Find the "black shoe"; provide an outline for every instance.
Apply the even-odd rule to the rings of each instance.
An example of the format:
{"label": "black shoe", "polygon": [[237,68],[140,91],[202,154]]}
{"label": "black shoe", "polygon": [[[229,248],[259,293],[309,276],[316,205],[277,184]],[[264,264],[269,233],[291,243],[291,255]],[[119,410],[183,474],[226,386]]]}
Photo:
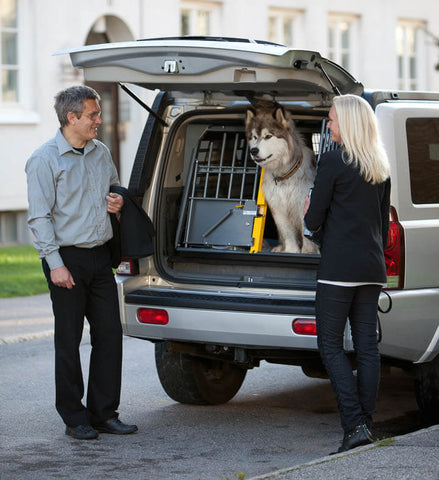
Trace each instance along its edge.
{"label": "black shoe", "polygon": [[136,425],[128,425],[123,423],[117,418],[112,418],[100,423],[92,426],[99,432],[106,433],[124,435],[133,433],[137,431],[138,429]]}
{"label": "black shoe", "polygon": [[350,450],[359,446],[366,445],[374,442],[371,434],[369,430],[365,424],[360,424],[354,428],[351,432],[345,434],[342,444],[336,453],[344,452]]}
{"label": "black shoe", "polygon": [[66,426],[65,434],[70,436],[76,439],[85,440],[89,440],[98,438],[98,432],[90,425],[77,425],[79,426],[72,427]]}

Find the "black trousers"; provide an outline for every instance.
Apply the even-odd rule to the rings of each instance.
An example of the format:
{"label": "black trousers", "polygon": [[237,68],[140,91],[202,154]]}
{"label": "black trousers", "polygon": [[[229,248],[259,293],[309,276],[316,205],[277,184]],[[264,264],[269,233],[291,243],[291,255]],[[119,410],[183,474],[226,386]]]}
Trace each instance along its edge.
{"label": "black trousers", "polygon": [[[338,404],[342,426],[345,433],[349,432],[357,425],[365,423],[370,427],[374,410],[375,412],[380,376],[380,358],[377,339],[377,308],[381,285],[368,285],[353,287],[343,287],[318,282],[316,298],[316,312],[318,343],[320,354],[332,384]],[[343,349],[343,338],[346,322],[348,318],[350,324],[357,364],[357,379],[353,374],[350,362]]]}
{"label": "black trousers", "polygon": [[[43,269],[48,282],[55,320],[55,362],[56,408],[66,425],[73,427],[79,425],[94,424],[118,416],[116,411],[120,400],[122,353],[122,330],[120,321],[117,289],[111,266],[110,252],[107,245],[90,249],[71,247],[60,247],[60,253],[65,265],[70,271],[76,284],[71,290],[55,286],[50,279],[50,269],[43,259]],[[84,316],[90,324],[91,349],[86,406],[83,405],[84,387],[79,349],[84,325]]]}

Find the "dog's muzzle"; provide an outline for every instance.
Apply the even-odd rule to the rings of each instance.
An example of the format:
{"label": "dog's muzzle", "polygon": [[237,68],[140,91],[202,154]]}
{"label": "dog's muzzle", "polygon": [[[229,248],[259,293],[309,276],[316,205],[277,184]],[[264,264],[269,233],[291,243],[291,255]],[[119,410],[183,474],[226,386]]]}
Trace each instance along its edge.
{"label": "dog's muzzle", "polygon": [[261,158],[257,155],[259,155],[259,149],[256,147],[254,147],[250,149],[250,154],[253,160],[254,161],[258,164],[263,162],[267,160],[272,156],[271,153],[268,157],[264,158]]}

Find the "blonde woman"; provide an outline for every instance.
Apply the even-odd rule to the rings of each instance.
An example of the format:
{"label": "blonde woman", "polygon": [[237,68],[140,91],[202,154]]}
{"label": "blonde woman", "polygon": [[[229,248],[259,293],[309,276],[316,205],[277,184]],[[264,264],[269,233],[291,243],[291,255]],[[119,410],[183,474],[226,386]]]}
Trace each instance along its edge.
{"label": "blonde woman", "polygon": [[[387,242],[390,195],[390,172],[389,163],[378,133],[375,116],[369,104],[359,96],[343,95],[334,98],[329,114],[328,126],[332,140],[339,143],[341,148],[324,154],[321,158],[311,198],[305,200],[305,223],[310,232],[318,232],[321,239],[321,259],[319,267],[316,297],[316,311],[318,344],[321,357],[327,371],[337,399],[344,436],[338,452],[342,452],[373,441],[371,433],[372,415],[375,410],[380,376],[380,358],[378,350],[376,330],[377,307],[380,290],[386,283],[386,269],[383,251]],[[349,319],[356,354],[357,378],[353,375],[350,362],[343,349],[343,335],[347,319]]]}

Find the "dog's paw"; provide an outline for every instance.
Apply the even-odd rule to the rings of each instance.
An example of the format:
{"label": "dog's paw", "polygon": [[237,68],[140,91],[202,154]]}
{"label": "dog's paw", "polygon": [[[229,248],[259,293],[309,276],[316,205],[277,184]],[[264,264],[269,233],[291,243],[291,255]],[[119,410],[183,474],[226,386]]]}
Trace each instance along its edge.
{"label": "dog's paw", "polygon": [[288,244],[282,245],[280,244],[272,249],[272,252],[287,253],[301,253],[299,246],[293,243],[293,244],[289,243],[291,244],[286,243]]}
{"label": "dog's paw", "polygon": [[319,253],[319,247],[313,242],[306,238],[304,238],[303,243],[303,245],[301,253],[306,254],[315,254]]}

